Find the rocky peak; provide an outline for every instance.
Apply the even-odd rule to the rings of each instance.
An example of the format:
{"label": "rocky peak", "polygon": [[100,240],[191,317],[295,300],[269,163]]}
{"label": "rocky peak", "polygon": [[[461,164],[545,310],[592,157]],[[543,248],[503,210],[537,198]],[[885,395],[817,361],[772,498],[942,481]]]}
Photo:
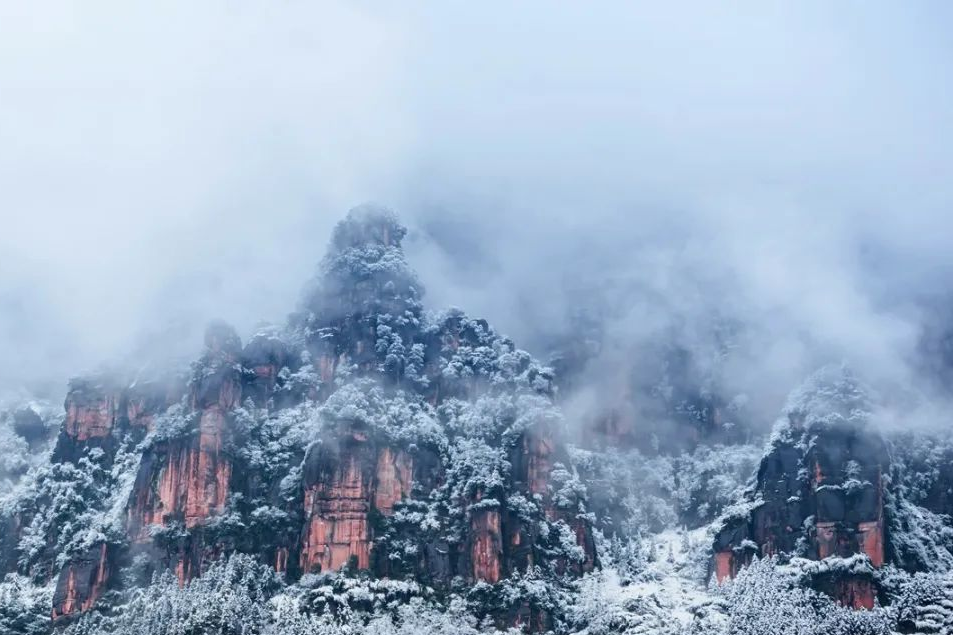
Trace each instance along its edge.
{"label": "rocky peak", "polygon": [[715,542],[714,572],[719,580],[733,576],[754,557],[800,558],[824,563],[824,567],[807,566],[814,586],[826,590],[843,604],[859,608],[873,608],[877,590],[873,572],[885,563],[884,473],[889,461],[883,439],[867,425],[871,410],[869,392],[847,368],[823,368],[792,394],[775,429],[757,475],[756,487],[749,493],[747,504],[727,519]]}
{"label": "rocky peak", "polygon": [[347,217],[336,226],[318,276],[305,300],[305,309],[311,313],[312,321],[330,321],[347,318],[358,319],[362,316],[377,314],[389,314],[396,317],[406,314],[420,315],[423,287],[406,261],[400,242],[407,232],[390,209],[371,205],[364,205],[351,210]]}
{"label": "rocky peak", "polygon": [[[595,549],[582,486],[554,495],[570,474],[568,453],[560,438],[562,417],[553,402],[552,373],[490,326],[457,310],[425,316],[421,303],[422,289],[400,246],[406,231],[388,209],[364,205],[351,211],[335,230],[302,312],[292,317],[286,327],[261,328],[244,346],[232,327],[217,321],[207,327],[202,355],[192,364],[187,385],[165,392],[145,383],[74,381],[67,402],[62,459],[79,460],[95,448],[106,464],[121,456],[131,487],[126,498],[110,504],[118,523],[96,541],[70,555],[57,577],[53,617],[67,621],[95,606],[130,560],[147,561],[151,571],[169,569],[185,584],[222,555],[245,551],[293,580],[310,573],[412,578],[444,592],[462,581],[504,585],[513,577],[545,575],[553,585],[596,566]],[[487,601],[486,614],[504,624],[550,625],[550,609],[499,589],[499,602]]]}
{"label": "rocky peak", "polygon": [[344,220],[337,224],[333,232],[328,256],[332,257],[349,249],[363,249],[370,245],[378,245],[386,248],[392,246],[399,249],[407,230],[400,223],[396,214],[388,208],[368,203],[353,208]]}

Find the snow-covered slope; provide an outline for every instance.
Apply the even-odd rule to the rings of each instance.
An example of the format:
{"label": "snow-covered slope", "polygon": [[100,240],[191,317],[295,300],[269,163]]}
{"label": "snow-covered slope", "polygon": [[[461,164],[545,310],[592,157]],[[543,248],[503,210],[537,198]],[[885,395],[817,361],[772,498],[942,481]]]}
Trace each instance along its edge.
{"label": "snow-covered slope", "polygon": [[685,350],[659,343],[657,357],[632,359],[632,365],[661,364],[590,410],[580,410],[576,389],[587,372],[583,354],[547,367],[491,326],[458,310],[426,311],[422,287],[403,254],[404,229],[389,210],[366,206],[354,210],[335,232],[320,271],[286,324],[260,328],[246,343],[224,322],[208,326],[203,354],[188,367],[98,373],[71,380],[63,409],[15,395],[0,411],[0,633],[277,634],[546,632],[586,634],[725,635],[943,633],[953,624],[953,444],[948,437],[910,432],[885,436],[871,425],[880,405],[858,376],[845,367],[824,368],[794,391],[768,439],[757,436],[742,395],[721,395],[718,381],[687,370]]}

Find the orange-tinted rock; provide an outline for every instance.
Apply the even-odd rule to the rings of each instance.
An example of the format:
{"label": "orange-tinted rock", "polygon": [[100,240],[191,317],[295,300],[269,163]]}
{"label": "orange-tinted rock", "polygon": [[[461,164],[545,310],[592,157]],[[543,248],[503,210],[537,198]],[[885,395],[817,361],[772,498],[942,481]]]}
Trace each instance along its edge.
{"label": "orange-tinted rock", "polygon": [[583,550],[584,558],[580,566],[580,573],[590,572],[594,570],[596,566],[596,552],[595,541],[589,523],[582,518],[576,518],[572,526],[576,536],[576,542]]}
{"label": "orange-tinted rock", "polygon": [[716,580],[720,583],[735,576],[735,571],[733,553],[730,551],[723,551],[715,554],[715,570]]}
{"label": "orange-tinted rock", "polygon": [[139,399],[127,401],[126,410],[126,416],[131,425],[144,428],[148,431],[151,431],[153,424],[153,416],[147,409],[143,400]]}
{"label": "orange-tinted rock", "polygon": [[393,513],[394,505],[410,496],[413,479],[414,460],[406,451],[386,446],[378,447],[360,427],[344,430],[312,448],[305,460],[304,489],[305,524],[301,541],[300,566],[303,572],[336,570],[349,564],[364,569],[370,566],[373,543],[372,512],[387,516]]}
{"label": "orange-tinted rock", "polygon": [[184,587],[187,582],[193,577],[192,570],[192,563],[190,559],[186,557],[180,557],[177,561],[175,570],[177,579],[180,587]]}
{"label": "orange-tinted rock", "polygon": [[716,581],[720,583],[728,579],[734,578],[743,567],[751,563],[752,552],[747,549],[736,551],[730,549],[716,552],[714,556],[714,573]]}
{"label": "orange-tinted rock", "polygon": [[65,404],[66,412],[64,430],[67,435],[77,441],[84,441],[94,438],[106,437],[110,434],[115,417],[116,407],[116,399],[114,395],[84,385],[79,388],[73,388],[67,396]]}
{"label": "orange-tinted rock", "polygon": [[302,569],[306,571],[330,571],[340,569],[355,557],[357,568],[367,568],[370,560],[370,539],[368,521],[369,504],[366,499],[366,492],[359,489],[357,497],[348,491],[354,486],[346,483],[338,486],[316,488],[305,493],[305,507],[311,514],[302,547],[301,560]]}
{"label": "orange-tinted rock", "polygon": [[555,450],[555,443],[551,435],[543,433],[523,435],[523,450],[526,456],[526,482],[529,493],[533,494],[548,495],[550,478],[553,467],[553,457]]}
{"label": "orange-tinted rock", "polygon": [[877,593],[875,585],[872,580],[864,578],[849,578],[836,582],[833,594],[835,598],[841,605],[855,609],[865,609],[869,610],[874,608]]}
{"label": "orange-tinted rock", "polygon": [[275,557],[275,571],[278,573],[283,573],[287,572],[289,552],[288,548],[284,547],[281,547],[276,550]]}
{"label": "orange-tinted rock", "polygon": [[241,400],[240,372],[229,362],[235,353],[236,343],[225,330],[210,329],[206,339],[209,349],[207,356],[214,355],[213,362],[208,362],[208,372],[199,372],[191,385],[190,403],[199,413],[197,431],[189,435],[163,442],[148,450],[143,457],[127,511],[128,528],[134,541],[143,542],[149,540],[148,529],[149,525],[164,525],[168,519],[180,520],[188,529],[202,524],[206,519],[223,511],[228,497],[233,461],[222,451],[229,413]]}
{"label": "orange-tinted rock", "polygon": [[374,502],[375,509],[385,515],[390,515],[393,511],[394,505],[410,495],[412,482],[413,464],[412,458],[406,453],[402,451],[394,452],[388,447],[384,447],[378,454],[375,483]]}
{"label": "orange-tinted rock", "polygon": [[337,570],[353,561],[358,568],[368,568],[370,560],[371,540],[368,515],[371,509],[372,491],[371,485],[375,463],[373,452],[364,435],[353,434],[336,448],[321,448],[308,457],[309,473],[306,477],[305,502],[306,526],[302,542],[301,567],[304,572]]}
{"label": "orange-tinted rock", "polygon": [[60,573],[53,599],[52,619],[58,620],[71,615],[89,610],[101,596],[108,582],[111,571],[107,546],[102,544],[93,547],[84,555],[67,565]]}
{"label": "orange-tinted rock", "polygon": [[[596,563],[594,542],[588,521],[579,515],[577,507],[558,508],[553,504],[551,483],[553,469],[556,463],[569,464],[569,458],[564,453],[560,455],[555,433],[546,422],[539,422],[524,432],[510,457],[515,483],[528,497],[540,499],[546,518],[551,521],[564,521],[574,532],[578,546],[582,548],[584,557],[581,563],[575,561],[558,563],[559,571],[571,570],[579,574],[593,569]],[[538,534],[535,527],[526,527],[514,516],[505,518],[505,532],[509,546],[504,571],[526,570],[534,564],[533,548]]]}
{"label": "orange-tinted rock", "polygon": [[221,371],[216,374],[198,381],[192,390],[191,395],[192,408],[199,411],[216,408],[221,412],[227,412],[237,406],[241,399],[241,387],[234,369],[229,368]]}
{"label": "orange-tinted rock", "polygon": [[472,545],[470,554],[472,565],[472,573],[473,579],[490,583],[495,583],[500,580],[502,569],[502,536],[499,510],[494,509],[479,509],[472,513],[470,525]]}
{"label": "orange-tinted rock", "polygon": [[[883,566],[885,559],[884,541],[883,468],[889,461],[883,440],[877,433],[852,424],[824,425],[806,425],[802,418],[791,416],[790,438],[776,441],[762,460],[757,477],[757,487],[751,498],[752,509],[748,517],[737,517],[726,523],[716,538],[713,570],[719,580],[737,573],[737,552],[748,549],[762,556],[796,552],[803,544],[808,547],[806,556],[820,560],[836,557],[843,558],[865,554],[874,568]],[[871,608],[878,590],[871,572],[815,574],[811,583],[848,607]]]}
{"label": "orange-tinted rock", "polygon": [[[223,512],[228,493],[228,485],[231,474],[231,462],[221,455],[225,416],[217,408],[204,411],[200,419],[199,448],[198,452],[191,451],[186,458],[185,486],[179,490],[184,490],[185,499],[184,506],[186,527],[191,527],[203,521],[212,515]],[[183,480],[178,480],[169,485],[173,488]]]}
{"label": "orange-tinted rock", "polygon": [[538,633],[542,633],[548,631],[552,631],[552,620],[550,614],[546,611],[530,605],[529,601],[524,600],[520,605],[513,613],[509,625],[521,632]]}
{"label": "orange-tinted rock", "polygon": [[[148,525],[164,525],[167,518],[181,519],[187,527],[194,527],[210,517],[223,511],[227,499],[232,466],[230,460],[221,454],[221,434],[225,416],[215,412],[207,412],[202,415],[199,434],[196,438],[171,443],[157,453],[163,456],[159,466],[145,459],[140,467],[141,472],[133,491],[128,512],[130,530],[135,541],[148,540]],[[156,482],[154,489],[149,483]],[[158,475],[151,473],[157,469]]]}
{"label": "orange-tinted rock", "polygon": [[[518,368],[505,368],[501,376],[522,373],[545,401],[552,397],[552,376],[483,322],[458,315],[445,332],[431,330],[423,318],[416,277],[402,272],[395,250],[363,250],[367,242],[398,248],[404,230],[387,215],[360,213],[334,237],[334,247],[347,258],[379,254],[385,266],[368,279],[355,280],[347,268],[331,268],[301,313],[290,318],[289,331],[261,331],[244,350],[233,329],[218,323],[206,331],[206,351],[173,398],[162,390],[163,382],[147,374],[121,391],[76,392],[69,403],[63,456],[73,461],[94,446],[108,459],[148,438],[126,512],[131,542],[112,558],[117,568],[142,554],[174,572],[181,586],[200,574],[209,561],[236,551],[249,552],[290,576],[351,566],[401,578],[416,575],[421,582],[445,589],[461,578],[492,583],[539,564],[563,574],[578,563],[568,556],[553,564],[552,550],[563,548],[564,522],[585,550],[584,571],[594,567],[592,535],[580,504],[553,504],[551,478],[555,463],[570,464],[551,430],[540,425],[514,443],[512,437],[486,439],[493,446],[520,456],[499,487],[463,521],[463,509],[434,505],[437,523],[419,523],[414,514],[394,514],[416,489],[443,494],[456,476],[447,466],[446,446],[428,441],[402,449],[379,431],[329,427],[326,436],[305,455],[302,489],[289,498],[285,484],[293,481],[302,448],[294,443],[285,469],[292,471],[286,482],[270,459],[265,467],[243,452],[232,458],[227,450],[268,429],[240,426],[229,436],[230,411],[249,400],[251,417],[300,404],[307,397],[319,402],[335,390],[337,369],[381,380],[383,389],[410,390],[438,405],[441,399],[472,397],[497,380],[497,368],[474,367],[473,375],[450,381],[442,371],[441,345],[466,357],[468,348],[512,353]],[[76,561],[63,570],[54,616],[88,610],[100,597],[110,575],[105,546],[93,562]],[[260,503],[284,512],[250,522],[248,534],[239,534],[230,523],[205,525],[206,520],[224,511],[232,487],[237,489],[235,513],[243,516]],[[549,610],[528,599],[518,607],[500,607],[510,621],[540,631],[553,627]],[[413,355],[396,364],[382,355],[386,316],[395,316],[392,344],[413,345]],[[502,503],[511,492],[540,502],[549,520],[560,522],[559,531],[547,533],[535,507]],[[420,548],[415,559],[408,548],[395,558],[388,547],[403,545],[409,533]],[[145,437],[155,421],[167,422],[161,436]],[[149,526],[172,525],[156,533],[153,545]],[[415,512],[428,506],[410,501],[406,508]],[[75,440],[106,438],[93,444]]]}
{"label": "orange-tinted rock", "polygon": [[884,556],[883,523],[881,519],[876,521],[861,522],[858,526],[860,550],[868,556],[873,566],[878,568],[884,565]]}

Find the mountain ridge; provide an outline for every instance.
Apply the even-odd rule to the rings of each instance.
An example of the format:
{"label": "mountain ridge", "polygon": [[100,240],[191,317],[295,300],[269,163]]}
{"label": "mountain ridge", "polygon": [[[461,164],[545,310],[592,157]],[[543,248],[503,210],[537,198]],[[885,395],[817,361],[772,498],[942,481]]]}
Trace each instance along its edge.
{"label": "mountain ridge", "polygon": [[793,393],[764,448],[740,409],[690,369],[689,351],[659,343],[651,360],[661,360],[665,392],[637,382],[579,420],[567,421],[563,408],[576,380],[586,372],[584,351],[552,370],[481,320],[457,310],[425,311],[423,286],[402,253],[406,230],[391,210],[367,204],[352,210],[333,232],[326,256],[284,326],[262,326],[244,343],[225,321],[206,328],[203,353],[184,370],[150,367],[128,374],[107,371],[70,380],[61,415],[48,407],[4,413],[0,431],[33,455],[6,468],[25,482],[1,499],[0,598],[18,594],[31,600],[6,600],[0,615],[32,633],[124,632],[123,619],[140,629],[149,611],[146,599],[176,598],[171,614],[195,612],[199,601],[221,594],[242,598],[241,620],[261,620],[276,632],[328,632],[385,619],[411,625],[410,606],[439,621],[457,614],[461,627],[565,633],[674,633],[741,632],[741,624],[770,624],[769,607],[752,605],[744,598],[765,592],[805,624],[853,624],[856,633],[886,633],[903,626],[906,615],[946,615],[934,601],[953,563],[950,449],[942,439],[884,436],[868,422],[875,405],[865,385],[846,367],[824,368]]}

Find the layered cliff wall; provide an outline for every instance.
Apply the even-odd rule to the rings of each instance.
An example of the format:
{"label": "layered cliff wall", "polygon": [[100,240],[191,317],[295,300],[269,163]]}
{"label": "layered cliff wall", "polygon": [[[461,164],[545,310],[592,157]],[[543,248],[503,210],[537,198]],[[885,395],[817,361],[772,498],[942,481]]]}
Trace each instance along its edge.
{"label": "layered cliff wall", "polygon": [[[719,581],[735,575],[753,557],[797,557],[824,562],[826,567],[812,569],[815,586],[828,592],[846,606],[872,609],[878,592],[872,572],[885,564],[885,543],[884,474],[890,463],[881,435],[866,426],[867,411],[861,390],[849,372],[828,370],[813,379],[787,410],[786,419],[780,423],[758,471],[756,483],[743,513],[727,518],[715,541],[714,574]],[[860,567],[854,556],[864,557]]]}
{"label": "layered cliff wall", "polygon": [[[285,326],[262,328],[243,346],[234,330],[219,322],[209,327],[199,359],[170,377],[104,373],[71,381],[50,463],[35,479],[35,489],[0,517],[0,568],[54,589],[50,616],[60,626],[92,610],[110,610],[127,589],[148,585],[155,574],[173,574],[166,584],[185,586],[223,557],[245,553],[295,588],[317,613],[328,605],[308,595],[314,585],[346,585],[358,579],[438,598],[466,596],[469,611],[485,622],[546,632],[566,623],[555,596],[576,591],[571,581],[598,566],[592,510],[611,516],[611,505],[592,506],[579,455],[598,462],[612,453],[567,448],[553,372],[484,322],[456,310],[433,314],[423,311],[422,286],[407,266],[400,245],[405,232],[387,212],[361,208],[338,227],[316,279]],[[908,489],[902,502],[922,504],[942,529],[952,508],[950,458],[938,448],[903,458],[906,474],[868,423],[869,406],[859,382],[842,370],[824,372],[791,397],[739,511],[721,518],[710,571],[719,581],[734,576],[756,556],[801,569],[809,584],[853,608],[871,608],[883,594],[876,571],[888,563],[915,570],[935,554],[899,537],[898,482]],[[640,392],[629,386],[609,398],[609,415],[582,423],[592,446],[642,447],[653,440],[641,417],[666,427],[678,413],[672,445],[654,448],[656,458],[706,440],[731,438],[719,398],[696,399],[694,378],[687,377],[663,410],[630,408]],[[610,522],[602,525],[608,541],[621,539]],[[646,460],[634,452],[613,457],[613,461]],[[597,485],[611,491],[614,484],[607,476]],[[695,515],[696,527],[714,517]],[[26,431],[38,424],[23,414]],[[626,483],[626,496],[642,483]]]}
{"label": "layered cliff wall", "polygon": [[174,438],[156,440],[144,453],[128,509],[129,534],[142,541],[149,526],[166,524],[171,521],[181,521],[187,529],[196,526],[213,515],[222,512],[228,495],[232,466],[230,457],[225,453],[224,446],[229,431],[228,418],[242,398],[241,368],[238,364],[240,346],[233,334],[220,327],[209,329],[206,339],[206,352],[197,365],[189,387],[188,403],[190,420],[196,421],[192,430]]}
{"label": "layered cliff wall", "polygon": [[66,565],[59,575],[53,598],[52,619],[56,620],[91,609],[107,588],[114,566],[108,546],[104,543],[90,548],[87,552]]}
{"label": "layered cliff wall", "polygon": [[[126,504],[111,488],[116,486],[110,474],[116,469],[117,454],[129,452],[151,431],[154,418],[177,400],[183,388],[175,379],[138,377],[124,384],[117,375],[104,373],[99,375],[71,380],[64,405],[65,419],[52,455],[53,466],[62,466],[51,481],[62,480],[64,485],[69,482],[68,477],[79,478],[85,490],[75,492],[76,496],[88,495],[85,505]],[[64,566],[57,571],[51,571],[56,579],[52,612],[55,621],[90,609],[110,586],[122,550],[119,544],[102,536],[72,555]],[[84,470],[93,470],[84,477]],[[53,525],[52,532],[60,529]]]}
{"label": "layered cliff wall", "polygon": [[[455,579],[496,585],[515,573],[540,571],[554,579],[591,570],[596,564],[595,549],[582,497],[556,505],[551,476],[556,467],[568,465],[553,401],[552,376],[484,322],[454,311],[431,319],[422,311],[420,285],[405,264],[399,243],[405,232],[389,213],[362,208],[337,228],[320,277],[286,327],[263,331],[243,347],[233,329],[219,323],[207,330],[203,355],[192,365],[187,384],[163,387],[116,377],[75,381],[65,402],[66,416],[54,459],[66,465],[94,459],[113,474],[135,455],[125,491],[103,496],[102,507],[121,508],[121,524],[84,551],[74,553],[58,573],[52,617],[61,622],[91,609],[119,579],[170,568],[182,584],[203,572],[214,558],[236,551],[249,551],[292,579],[304,574],[365,571],[379,577],[412,575],[436,588],[449,588]],[[491,610],[502,623],[550,624],[546,608],[512,601]]]}

